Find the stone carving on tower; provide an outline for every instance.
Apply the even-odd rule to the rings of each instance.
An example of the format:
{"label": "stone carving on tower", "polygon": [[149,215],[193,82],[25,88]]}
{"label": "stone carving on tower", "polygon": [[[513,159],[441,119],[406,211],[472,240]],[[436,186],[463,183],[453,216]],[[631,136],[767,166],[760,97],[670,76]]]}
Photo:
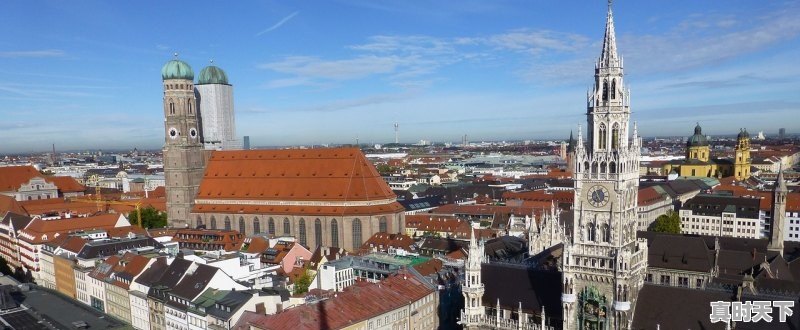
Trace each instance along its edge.
{"label": "stone carving on tower", "polygon": [[544,251],[554,246],[568,241],[564,227],[560,221],[560,211],[555,206],[555,204],[551,204],[551,208],[549,213],[542,212],[540,221],[534,218],[528,230],[529,252],[529,256],[535,256]]}
{"label": "stone carving on tower", "polygon": [[770,237],[768,246],[768,250],[777,252],[783,257],[786,221],[786,201],[788,190],[784,179],[782,163],[773,189],[772,223],[770,229]]}
{"label": "stone carving on tower", "polygon": [[563,329],[630,329],[638,293],[643,283],[647,265],[647,245],[645,240],[636,238],[637,202],[639,172],[640,142],[635,124],[630,132],[630,93],[624,84],[623,61],[617,52],[611,2],[609,2],[602,53],[596,63],[593,88],[587,94],[588,141],[584,142],[580,127],[573,160],[575,193],[574,202],[574,221],[571,240],[565,243],[563,256],[561,260]]}
{"label": "stone carving on tower", "polygon": [[194,73],[188,64],[176,58],[166,63],[162,69],[162,77],[164,92],[163,98],[165,131],[165,143],[163,151],[163,158],[167,204],[168,222],[171,227],[183,228],[187,226],[189,218],[204,170],[204,161],[198,123],[197,108],[193,81]]}
{"label": "stone carving on tower", "polygon": [[476,329],[484,320],[485,314],[485,310],[482,304],[482,298],[485,290],[481,277],[481,265],[484,260],[484,242],[476,239],[473,227],[471,233],[468,258],[465,264],[465,283],[462,287],[462,292],[464,296],[464,309],[462,310],[461,323],[466,329]]}

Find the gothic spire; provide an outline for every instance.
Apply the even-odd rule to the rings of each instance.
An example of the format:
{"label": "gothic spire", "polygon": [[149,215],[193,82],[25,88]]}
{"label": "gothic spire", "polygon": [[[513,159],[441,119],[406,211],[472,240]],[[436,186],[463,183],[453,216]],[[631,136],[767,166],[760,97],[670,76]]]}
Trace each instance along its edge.
{"label": "gothic spire", "polygon": [[774,187],[775,185],[775,191],[782,192],[788,192],[788,188],[787,187],[784,178],[782,162],[779,166],[779,171]]}
{"label": "gothic spire", "polygon": [[619,58],[617,52],[616,42],[611,0],[608,0],[608,9],[606,26],[603,44],[603,49],[599,61],[599,67],[620,67]]}

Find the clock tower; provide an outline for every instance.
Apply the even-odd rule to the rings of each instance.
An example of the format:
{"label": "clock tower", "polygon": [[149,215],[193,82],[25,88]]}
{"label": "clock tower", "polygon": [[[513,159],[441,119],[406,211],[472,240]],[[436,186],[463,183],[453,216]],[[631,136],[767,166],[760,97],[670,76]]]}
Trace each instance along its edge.
{"label": "clock tower", "polygon": [[636,232],[640,145],[635,123],[630,133],[630,94],[624,84],[623,63],[617,52],[613,16],[609,2],[603,48],[595,66],[593,87],[587,93],[587,108],[588,138],[585,142],[580,127],[572,165],[575,170],[573,177],[575,190],[574,223],[570,241],[564,243],[564,253],[561,261],[563,324],[563,329],[630,329],[638,293],[643,283],[647,265],[647,245],[645,240],[637,240]]}
{"label": "clock tower", "polygon": [[189,218],[204,170],[204,161],[200,134],[198,123],[197,103],[195,97],[192,69],[188,64],[176,58],[166,63],[162,69],[164,122],[165,126],[165,144],[163,150],[163,160],[166,185],[166,202],[169,226],[180,228],[187,227],[189,223]]}

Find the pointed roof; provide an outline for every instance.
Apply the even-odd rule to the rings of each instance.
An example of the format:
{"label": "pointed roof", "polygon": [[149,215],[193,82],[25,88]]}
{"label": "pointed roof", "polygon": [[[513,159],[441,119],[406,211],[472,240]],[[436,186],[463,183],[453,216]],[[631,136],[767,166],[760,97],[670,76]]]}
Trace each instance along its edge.
{"label": "pointed roof", "polygon": [[609,0],[608,5],[608,10],[606,26],[603,44],[603,49],[599,61],[601,63],[601,67],[620,67],[619,58],[617,52],[615,33],[612,9],[612,1]]}
{"label": "pointed roof", "polygon": [[780,166],[778,175],[775,184],[775,191],[780,192],[788,192],[788,188],[787,188],[783,173],[783,168],[782,163]]}
{"label": "pointed roof", "polygon": [[570,135],[567,146],[567,152],[573,152],[575,149],[575,141],[573,137],[573,131],[570,131]]}

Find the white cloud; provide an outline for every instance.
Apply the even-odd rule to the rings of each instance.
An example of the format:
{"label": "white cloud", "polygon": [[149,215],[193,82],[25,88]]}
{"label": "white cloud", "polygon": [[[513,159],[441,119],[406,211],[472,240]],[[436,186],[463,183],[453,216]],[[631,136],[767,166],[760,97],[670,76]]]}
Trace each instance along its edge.
{"label": "white cloud", "polygon": [[67,54],[62,50],[54,49],[49,49],[45,50],[37,50],[15,51],[0,51],[0,58],[46,58],[63,57]]}
{"label": "white cloud", "polygon": [[273,25],[266,29],[262,31],[257,33],[255,36],[257,37],[277,29],[284,25],[298,14],[299,14],[299,11],[296,11],[292,13],[283,18],[279,21]]}

